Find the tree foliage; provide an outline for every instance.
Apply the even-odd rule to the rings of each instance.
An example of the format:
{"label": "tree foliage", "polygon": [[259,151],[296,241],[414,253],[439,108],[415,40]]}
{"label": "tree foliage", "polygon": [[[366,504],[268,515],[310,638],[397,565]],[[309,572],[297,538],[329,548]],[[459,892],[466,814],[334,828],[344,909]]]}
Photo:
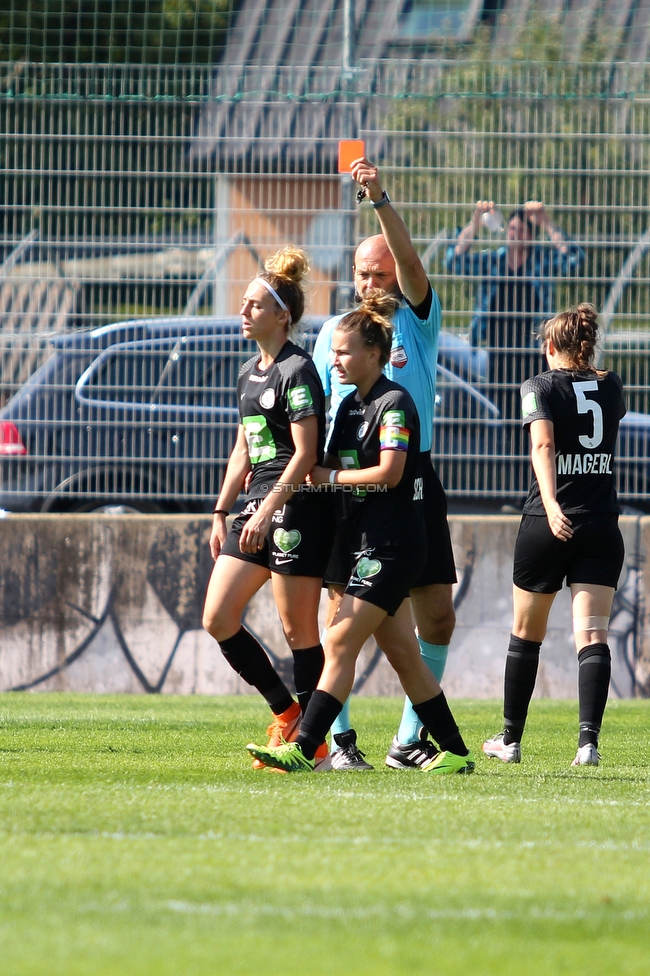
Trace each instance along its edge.
{"label": "tree foliage", "polygon": [[237,0],[22,0],[11,0],[0,12],[0,60],[69,63],[196,63],[213,63],[220,60],[231,16],[237,5]]}

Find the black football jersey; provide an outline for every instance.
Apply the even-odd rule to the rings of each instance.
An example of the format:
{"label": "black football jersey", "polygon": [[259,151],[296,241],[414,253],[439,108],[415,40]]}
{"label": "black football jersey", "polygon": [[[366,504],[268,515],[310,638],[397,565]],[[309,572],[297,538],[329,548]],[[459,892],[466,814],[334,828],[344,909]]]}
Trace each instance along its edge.
{"label": "black football jersey", "polygon": [[[557,499],[565,514],[619,512],[613,470],[614,454],[619,424],[626,411],[621,380],[614,372],[579,371],[556,369],[545,372],[526,381],[521,388],[523,424],[526,428],[535,420],[550,420],[554,426]],[[524,507],[525,514],[545,515],[536,477],[533,473],[530,491]]]}
{"label": "black football jersey", "polygon": [[242,366],[238,377],[237,392],[240,417],[244,430],[253,472],[248,493],[250,498],[265,496],[281,475],[295,451],[289,424],[313,415],[318,418],[318,457],[321,464],[324,450],[325,430],[325,400],[321,382],[311,357],[299,347],[288,340],[267,370],[259,369],[260,353]]}
{"label": "black football jersey", "polygon": [[361,469],[378,465],[382,449],[404,451],[407,455],[404,472],[399,484],[393,488],[372,485],[344,493],[349,504],[348,513],[354,543],[361,549],[384,545],[402,546],[423,541],[424,535],[422,508],[422,480],[419,470],[420,434],[418,414],[413,400],[405,389],[382,375],[363,400],[356,391],[348,395],[342,402],[338,410],[327,450],[340,458],[343,469]]}

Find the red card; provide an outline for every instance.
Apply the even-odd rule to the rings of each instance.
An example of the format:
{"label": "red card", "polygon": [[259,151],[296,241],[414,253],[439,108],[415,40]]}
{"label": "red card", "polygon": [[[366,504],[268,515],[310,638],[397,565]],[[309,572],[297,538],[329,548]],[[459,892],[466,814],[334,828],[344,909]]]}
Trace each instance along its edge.
{"label": "red card", "polygon": [[339,173],[349,173],[351,170],[351,163],[365,155],[365,145],[363,140],[340,140],[338,146],[338,169]]}

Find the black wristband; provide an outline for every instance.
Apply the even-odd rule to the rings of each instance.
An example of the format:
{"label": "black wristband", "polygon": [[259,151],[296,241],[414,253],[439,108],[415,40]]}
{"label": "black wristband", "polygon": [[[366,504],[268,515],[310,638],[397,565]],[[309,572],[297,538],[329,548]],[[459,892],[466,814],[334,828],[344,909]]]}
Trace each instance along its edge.
{"label": "black wristband", "polygon": [[229,516],[230,512],[224,509],[215,508],[214,510],[213,508],[213,515],[218,515],[216,514],[224,515],[225,517]]}
{"label": "black wristband", "polygon": [[387,192],[384,190],[380,199],[375,202],[371,201],[372,206],[376,210],[381,208],[391,203],[391,199]]}

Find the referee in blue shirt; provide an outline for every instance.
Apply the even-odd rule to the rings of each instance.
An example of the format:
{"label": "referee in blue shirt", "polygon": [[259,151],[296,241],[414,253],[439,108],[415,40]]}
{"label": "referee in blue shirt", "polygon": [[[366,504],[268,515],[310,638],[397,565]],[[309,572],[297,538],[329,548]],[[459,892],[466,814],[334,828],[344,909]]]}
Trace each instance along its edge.
{"label": "referee in blue shirt", "polygon": [[[456,576],[447,516],[446,496],[431,462],[432,429],[441,310],[438,297],[432,288],[406,227],[382,185],[377,167],[366,158],[360,158],[351,165],[352,176],[363,188],[377,215],[381,233],[364,240],[356,250],[353,270],[356,295],[361,298],[368,290],[377,288],[400,297],[400,305],[393,317],[393,337],[390,361],[385,368],[386,375],[407,389],[416,404],[421,428],[420,448],[423,471],[423,496],[426,519],[428,558],[422,574],[410,594],[423,659],[437,679],[441,680],[455,623],[452,589]],[[386,758],[386,764],[393,768],[418,768],[431,759],[436,750],[407,697],[400,726]],[[330,398],[330,419],[334,419],[340,402],[354,388],[341,385],[333,369],[330,351],[332,334],[341,316],[335,316],[324,323],[315,347],[313,357],[326,393]],[[332,765],[335,770],[362,770],[371,768],[358,748],[347,702],[332,728],[333,744]],[[328,625],[334,617],[350,573],[349,554],[345,532],[340,530],[327,579],[329,596]]]}

